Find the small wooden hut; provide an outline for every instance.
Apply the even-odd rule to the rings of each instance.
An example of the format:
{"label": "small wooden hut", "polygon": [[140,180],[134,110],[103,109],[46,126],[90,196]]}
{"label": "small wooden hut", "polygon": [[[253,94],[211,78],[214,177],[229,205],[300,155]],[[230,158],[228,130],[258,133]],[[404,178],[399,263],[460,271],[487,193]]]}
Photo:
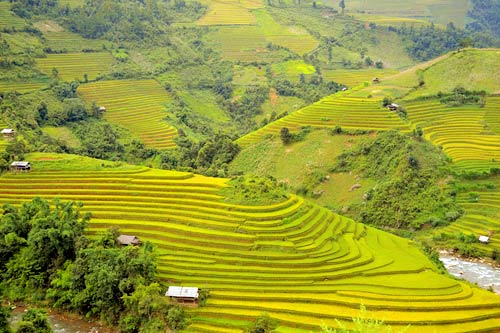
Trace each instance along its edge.
{"label": "small wooden hut", "polygon": [[118,241],[121,245],[128,246],[136,246],[141,244],[141,243],[140,239],[136,236],[132,235],[121,235],[118,237]]}
{"label": "small wooden hut", "polygon": [[490,239],[490,237],[482,235],[480,235],[478,240],[479,240],[480,243],[484,244],[488,244]]}
{"label": "small wooden hut", "polygon": [[197,303],[199,298],[199,288],[195,287],[170,286],[165,295],[171,299],[175,299],[177,302],[182,303]]}
{"label": "small wooden hut", "polygon": [[15,135],[15,131],[14,130],[9,128],[6,128],[1,130],[1,135],[2,133],[3,137],[13,137]]}
{"label": "small wooden hut", "polygon": [[32,169],[31,168],[30,162],[24,161],[13,161],[10,166],[10,170],[16,172],[28,172]]}

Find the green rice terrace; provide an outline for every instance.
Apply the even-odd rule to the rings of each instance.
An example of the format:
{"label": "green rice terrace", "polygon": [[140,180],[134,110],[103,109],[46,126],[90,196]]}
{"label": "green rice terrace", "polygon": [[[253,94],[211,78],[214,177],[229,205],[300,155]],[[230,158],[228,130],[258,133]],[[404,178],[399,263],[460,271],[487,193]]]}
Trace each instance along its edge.
{"label": "green rice terrace", "polygon": [[500,227],[500,178],[496,176],[489,179],[470,181],[466,181],[461,184],[461,190],[458,194],[457,199],[460,204],[465,210],[465,214],[456,222],[444,228],[436,230],[432,233],[435,240],[439,243],[446,242],[449,237],[461,232],[468,234],[483,235],[490,237],[489,244],[474,244],[476,248],[485,254],[491,255],[493,250],[500,248],[500,235],[498,231]]}
{"label": "green rice terrace", "polygon": [[500,329],[500,299],[488,292],[436,273],[433,264],[409,241],[355,222],[309,202],[296,195],[286,195],[272,204],[250,206],[231,203],[228,179],[210,178],[187,173],[157,170],[89,159],[62,155],[37,153],[29,156],[34,172],[23,174],[7,173],[0,178],[3,193],[1,201],[19,205],[35,196],[82,201],[85,210],[93,213],[87,233],[94,234],[116,225],[123,233],[134,234],[158,247],[160,276],[166,283],[210,289],[207,306],[191,309],[192,321],[186,332],[242,332],[249,322],[265,312],[279,321],[278,332],[300,333],[318,329],[321,324],[337,326],[336,319],[349,326],[350,318],[360,315],[360,303],[365,305],[371,318],[383,319],[394,328],[408,327],[408,332],[484,332]]}
{"label": "green rice terrace", "polygon": [[165,110],[164,103],[171,99],[164,89],[154,80],[124,80],[120,81],[100,81],[83,85],[79,87],[78,91],[87,102],[95,102],[100,106],[106,107],[104,118],[125,128],[138,137],[148,146],[160,149],[167,149],[175,146],[174,138],[177,133],[176,129],[169,125],[165,120],[167,114]]}
{"label": "green rice terrace", "polygon": [[351,97],[349,91],[333,95],[311,105],[297,111],[268,125],[239,139],[237,142],[242,146],[246,146],[259,141],[267,135],[279,135],[281,128],[285,127],[296,131],[305,126],[324,128],[332,128],[336,126],[340,126],[347,129],[356,129],[370,131],[376,131],[394,129],[399,129],[405,131],[409,130],[408,125],[403,122],[399,117],[381,106],[381,100],[377,98],[367,99],[368,98]]}
{"label": "green rice terrace", "polygon": [[488,170],[493,167],[498,167],[500,160],[500,135],[490,130],[485,120],[486,113],[497,113],[500,102],[500,97],[491,97],[486,99],[485,108],[477,105],[466,105],[458,107],[447,107],[438,101],[434,100],[422,102],[411,102],[406,104],[410,121],[423,129],[425,138],[437,146],[441,147],[447,155],[451,158],[458,169],[473,170]]}
{"label": "green rice terrace", "polygon": [[58,72],[57,76],[66,81],[78,80],[83,81],[85,74],[89,80],[93,80],[99,76],[109,73],[114,60],[111,54],[107,52],[93,53],[77,53],[55,54],[50,54],[45,58],[38,59],[36,64],[40,67],[41,71],[48,75],[52,75],[54,67]]}
{"label": "green rice terrace", "polygon": [[6,2],[0,2],[0,28],[21,28],[25,26],[26,26],[26,21],[14,15],[10,10],[10,3]]}

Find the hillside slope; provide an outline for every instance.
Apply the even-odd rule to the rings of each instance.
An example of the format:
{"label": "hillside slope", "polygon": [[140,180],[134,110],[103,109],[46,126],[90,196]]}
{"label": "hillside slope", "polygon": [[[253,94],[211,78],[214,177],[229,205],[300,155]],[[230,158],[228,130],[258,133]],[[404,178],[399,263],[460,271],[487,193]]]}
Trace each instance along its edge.
{"label": "hillside slope", "polygon": [[500,297],[436,273],[434,267],[410,241],[376,230],[335,214],[294,195],[285,196],[277,203],[258,206],[248,206],[231,203],[227,180],[205,177],[191,174],[142,168],[129,168],[119,164],[103,166],[100,161],[59,155],[35,154],[28,157],[32,162],[34,172],[23,174],[5,174],[0,179],[4,194],[0,201],[20,204],[36,196],[83,201],[85,210],[93,213],[88,232],[95,233],[112,226],[118,226],[124,233],[136,235],[155,244],[160,256],[159,275],[170,283],[209,289],[211,295],[206,306],[192,310],[193,320],[187,332],[240,332],[263,311],[279,321],[278,332],[305,332],[318,329],[320,324],[337,325],[336,318],[347,324],[351,317],[360,315],[360,303],[367,307],[369,317],[381,319],[395,327],[410,325],[408,332],[485,332],[500,328]]}

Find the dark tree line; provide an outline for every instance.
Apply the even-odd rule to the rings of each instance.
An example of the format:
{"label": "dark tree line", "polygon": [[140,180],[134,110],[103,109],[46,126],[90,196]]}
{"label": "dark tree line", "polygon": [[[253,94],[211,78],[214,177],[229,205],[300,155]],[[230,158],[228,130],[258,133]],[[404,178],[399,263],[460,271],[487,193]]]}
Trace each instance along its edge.
{"label": "dark tree line", "polygon": [[500,39],[500,20],[499,16],[500,10],[500,0],[472,0],[471,2],[472,6],[467,15],[474,21],[467,25],[467,29],[477,32],[485,32],[491,34],[498,39]]}

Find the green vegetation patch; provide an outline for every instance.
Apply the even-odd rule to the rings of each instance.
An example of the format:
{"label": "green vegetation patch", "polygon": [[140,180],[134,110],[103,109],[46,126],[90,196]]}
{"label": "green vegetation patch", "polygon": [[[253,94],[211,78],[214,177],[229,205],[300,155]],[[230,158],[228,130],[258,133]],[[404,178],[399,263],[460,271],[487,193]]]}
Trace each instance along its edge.
{"label": "green vegetation patch", "polygon": [[241,205],[270,205],[288,200],[289,196],[285,190],[279,187],[277,181],[272,178],[265,178],[247,175],[232,179],[228,184],[229,187],[221,189],[219,193],[225,197],[224,202]]}
{"label": "green vegetation patch", "polygon": [[[237,173],[250,173],[260,176],[273,176],[280,182],[286,184],[290,190],[312,195],[316,190],[316,186],[326,179],[330,169],[335,165],[336,158],[346,149],[350,148],[357,144],[364,136],[344,135],[330,135],[327,130],[313,130],[302,141],[287,145],[283,145],[282,141],[278,138],[265,139],[258,143],[246,148],[232,161],[230,171]],[[334,188],[335,182],[330,182]]]}
{"label": "green vegetation patch", "polygon": [[313,50],[318,46],[318,42],[304,29],[300,27],[289,26],[287,27],[283,26],[276,22],[270,14],[264,9],[253,11],[257,19],[257,25],[264,34],[267,40],[272,43],[286,48],[300,55]]}
{"label": "green vegetation patch", "polygon": [[500,50],[477,50],[471,49],[452,54],[450,57],[431,66],[423,71],[422,74],[424,85],[423,89],[418,91],[418,95],[435,94],[439,92],[448,93],[458,86],[470,90],[478,91],[483,90],[489,93],[500,92]]}
{"label": "green vegetation patch", "polygon": [[54,127],[56,126],[46,126],[42,128],[42,131],[52,137],[63,142],[69,147],[72,148],[76,148],[80,147],[80,142],[76,136],[74,134],[68,127],[62,126]]}
{"label": "green vegetation patch", "polygon": [[[460,216],[459,209],[449,194],[443,181],[446,177],[446,157],[435,148],[418,138],[405,136],[394,131],[382,132],[375,138],[367,140],[352,150],[344,153],[340,156],[335,170],[345,172],[359,172],[362,176],[378,180],[378,184],[374,188],[365,190],[365,202],[360,208],[356,215],[361,221],[375,225],[396,228],[420,228],[426,224],[436,225],[449,223]],[[452,212],[457,212],[451,218]]]}
{"label": "green vegetation patch", "polygon": [[272,68],[275,75],[282,76],[289,80],[298,81],[300,74],[306,75],[310,75],[316,72],[314,66],[307,64],[301,59],[299,60],[291,60],[273,65]]}
{"label": "green vegetation patch", "polygon": [[143,167],[128,164],[120,161],[116,162],[102,160],[71,154],[45,153],[30,153],[25,155],[25,159],[31,163],[33,171],[39,172],[56,171],[103,171],[108,170],[112,171],[131,170],[141,170]]}
{"label": "green vegetation patch", "polygon": [[10,2],[0,2],[0,29],[5,29],[5,28],[9,29],[13,28],[18,29],[27,26],[27,24],[25,20],[17,16],[9,10],[11,5]]}

